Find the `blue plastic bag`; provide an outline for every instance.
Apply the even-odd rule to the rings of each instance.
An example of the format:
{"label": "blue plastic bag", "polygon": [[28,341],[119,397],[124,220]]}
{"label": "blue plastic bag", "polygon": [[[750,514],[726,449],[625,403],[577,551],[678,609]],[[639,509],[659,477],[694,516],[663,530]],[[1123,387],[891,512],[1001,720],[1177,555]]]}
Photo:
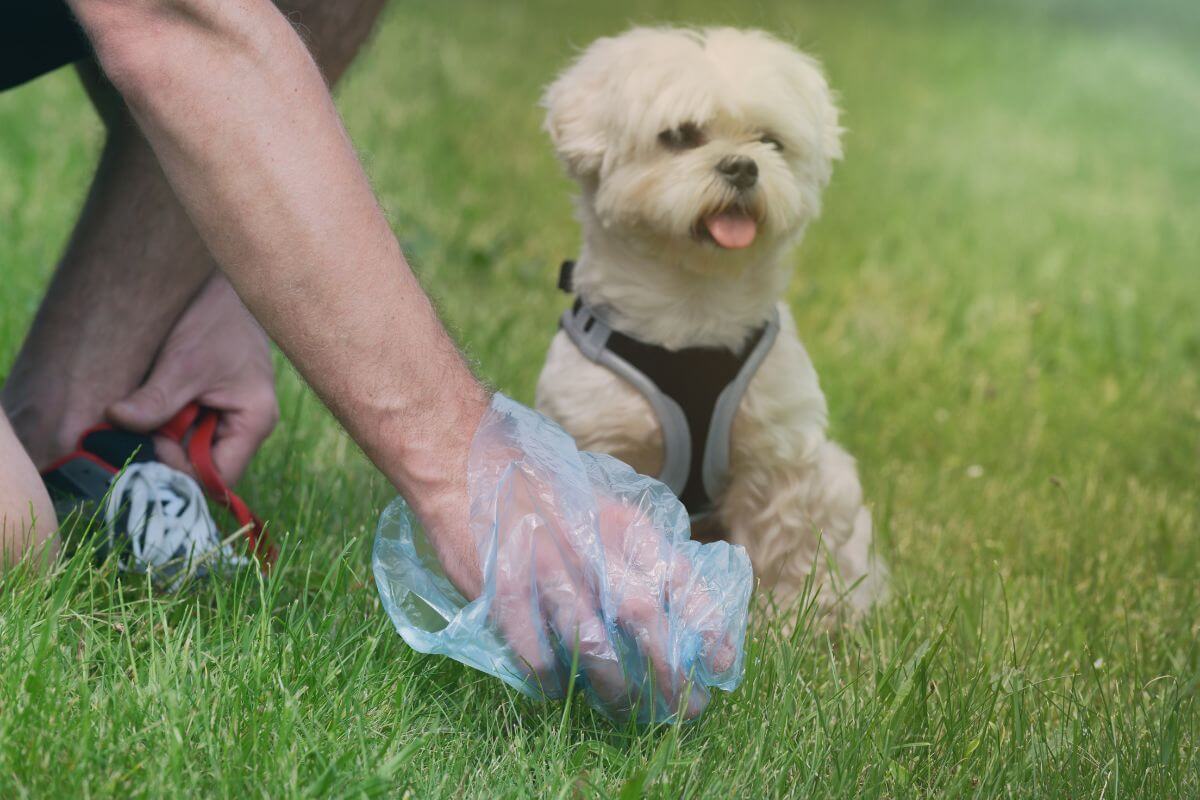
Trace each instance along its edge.
{"label": "blue plastic bag", "polygon": [[467,467],[472,530],[483,575],[482,593],[470,603],[446,578],[433,551],[400,497],[383,512],[377,532],[372,566],[384,605],[404,641],[420,652],[442,654],[494,676],[534,698],[562,698],[573,676],[594,707],[618,721],[632,717],[646,724],[695,717],[706,707],[711,687],[732,691],[743,674],[743,648],[753,572],[744,549],[721,542],[702,544],[690,540],[689,516],[667,487],[610,457],[578,450],[570,436],[545,416],[497,394],[474,437]]}

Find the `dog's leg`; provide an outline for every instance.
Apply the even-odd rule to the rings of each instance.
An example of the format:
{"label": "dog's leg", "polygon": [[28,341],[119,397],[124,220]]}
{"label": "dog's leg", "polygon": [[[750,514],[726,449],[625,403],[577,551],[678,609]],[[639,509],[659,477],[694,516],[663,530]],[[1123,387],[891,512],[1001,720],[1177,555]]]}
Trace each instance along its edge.
{"label": "dog's leg", "polygon": [[823,442],[803,464],[767,470],[751,464],[736,477],[723,499],[721,514],[734,542],[747,548],[763,590],[771,592],[776,606],[784,615],[795,615],[797,603],[811,584],[820,621],[828,627],[856,618],[881,596],[885,585],[884,565],[873,557],[871,518],[862,501],[862,491],[853,458],[834,442]]}

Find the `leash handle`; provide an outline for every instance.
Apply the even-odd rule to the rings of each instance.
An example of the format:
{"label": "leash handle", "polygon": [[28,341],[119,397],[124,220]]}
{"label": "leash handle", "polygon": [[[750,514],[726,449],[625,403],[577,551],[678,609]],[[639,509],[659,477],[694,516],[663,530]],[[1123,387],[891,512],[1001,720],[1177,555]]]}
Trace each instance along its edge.
{"label": "leash handle", "polygon": [[228,509],[242,527],[248,526],[247,541],[249,551],[259,557],[266,570],[276,561],[277,551],[270,543],[264,523],[222,479],[212,458],[212,448],[220,413],[214,409],[203,408],[193,401],[186,406],[157,432],[184,447],[202,486],[211,499]]}

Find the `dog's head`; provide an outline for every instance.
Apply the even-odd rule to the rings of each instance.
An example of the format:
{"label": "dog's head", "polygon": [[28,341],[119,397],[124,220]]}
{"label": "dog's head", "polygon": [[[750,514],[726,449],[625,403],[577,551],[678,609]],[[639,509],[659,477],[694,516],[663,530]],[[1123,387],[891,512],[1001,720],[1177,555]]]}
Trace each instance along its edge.
{"label": "dog's head", "polygon": [[716,270],[747,265],[796,238],[819,211],[820,193],[830,178],[832,162],[841,156],[838,114],[829,88],[815,60],[765,33],[724,28],[699,31],[637,28],[617,37],[597,40],[547,89],[543,102],[547,112],[545,125],[568,172],[582,187],[585,207],[606,233],[641,243],[695,269]]}

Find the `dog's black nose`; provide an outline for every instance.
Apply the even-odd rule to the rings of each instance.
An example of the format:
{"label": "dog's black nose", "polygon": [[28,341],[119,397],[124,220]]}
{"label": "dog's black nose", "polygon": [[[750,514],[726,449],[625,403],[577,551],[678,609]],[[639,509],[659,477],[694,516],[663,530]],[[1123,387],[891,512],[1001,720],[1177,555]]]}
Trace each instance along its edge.
{"label": "dog's black nose", "polygon": [[717,165],[717,169],[729,183],[741,190],[748,189],[755,185],[758,175],[757,163],[751,158],[742,156],[730,156],[721,160]]}

